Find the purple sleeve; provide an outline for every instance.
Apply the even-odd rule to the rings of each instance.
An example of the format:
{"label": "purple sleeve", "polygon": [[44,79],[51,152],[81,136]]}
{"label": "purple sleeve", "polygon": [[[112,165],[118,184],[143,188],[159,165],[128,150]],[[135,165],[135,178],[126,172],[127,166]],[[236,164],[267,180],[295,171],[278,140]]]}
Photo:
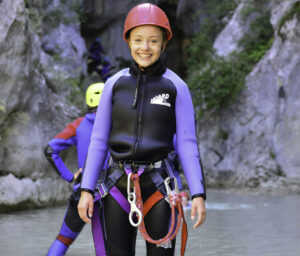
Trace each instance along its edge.
{"label": "purple sleeve", "polygon": [[77,142],[75,141],[77,141],[75,136],[74,136],[67,139],[59,138],[53,138],[48,144],[52,149],[51,155],[53,162],[56,166],[56,170],[60,173],[61,177],[62,178],[68,182],[71,182],[73,179],[73,174],[67,167],[62,159],[60,155],[60,152],[70,147],[71,146],[75,146]]}
{"label": "purple sleeve", "polygon": [[165,77],[171,80],[176,87],[177,91],[176,104],[175,108],[176,114],[176,132],[177,150],[184,173],[192,196],[197,194],[201,194],[205,195],[204,179],[200,163],[200,159],[197,142],[195,130],[195,126],[194,113],[192,101],[191,96],[189,90],[187,86],[176,74],[169,70],[166,71]]}
{"label": "purple sleeve", "polygon": [[85,165],[81,186],[83,188],[88,189],[93,191],[96,185],[107,156],[108,146],[108,140],[110,135],[111,129],[111,120],[112,98],[112,92],[114,83],[118,80],[120,76],[124,75],[128,69],[124,69],[126,70],[121,71],[115,75],[111,78],[107,80],[101,98],[98,108],[93,129],[92,134]]}

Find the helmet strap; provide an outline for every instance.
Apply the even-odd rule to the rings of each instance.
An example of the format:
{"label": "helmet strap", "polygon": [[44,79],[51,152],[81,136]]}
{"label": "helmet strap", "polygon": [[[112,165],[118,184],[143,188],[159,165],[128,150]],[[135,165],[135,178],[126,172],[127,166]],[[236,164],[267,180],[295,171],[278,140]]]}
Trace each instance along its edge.
{"label": "helmet strap", "polygon": [[89,113],[93,113],[97,111],[98,106],[94,107],[89,107],[88,105],[88,109],[87,112]]}

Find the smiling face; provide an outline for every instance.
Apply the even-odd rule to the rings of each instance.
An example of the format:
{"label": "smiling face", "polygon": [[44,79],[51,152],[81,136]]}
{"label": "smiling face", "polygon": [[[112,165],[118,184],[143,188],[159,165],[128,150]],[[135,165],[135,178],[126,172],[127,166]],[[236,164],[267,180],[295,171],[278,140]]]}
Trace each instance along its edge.
{"label": "smiling face", "polygon": [[131,30],[128,42],[132,57],[139,66],[144,67],[148,67],[154,63],[158,60],[160,56],[162,51],[165,47],[167,42],[164,39],[163,34],[163,30],[159,27],[152,25],[143,25],[135,28]]}

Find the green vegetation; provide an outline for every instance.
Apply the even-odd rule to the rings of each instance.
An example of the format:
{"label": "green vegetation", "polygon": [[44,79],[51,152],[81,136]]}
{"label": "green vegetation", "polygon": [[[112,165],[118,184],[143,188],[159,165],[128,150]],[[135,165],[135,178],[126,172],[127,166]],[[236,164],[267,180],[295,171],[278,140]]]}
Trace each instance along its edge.
{"label": "green vegetation", "polygon": [[57,27],[60,24],[68,24],[76,22],[84,18],[83,10],[81,7],[81,3],[79,0],[67,1],[61,1],[59,5],[54,8],[48,11],[45,6],[46,5],[43,0],[24,0],[26,9],[27,10],[27,14],[29,18],[30,30],[40,35],[41,35],[42,31],[42,23],[47,24],[53,28]]}
{"label": "green vegetation", "polygon": [[67,97],[68,101],[72,103],[73,105],[77,105],[78,107],[82,106],[84,101],[83,99],[85,99],[84,96],[85,95],[82,81],[78,78],[69,78],[65,80],[64,83],[68,85],[68,87],[72,88],[72,89],[69,96]]}
{"label": "green vegetation", "polygon": [[27,125],[30,121],[30,117],[28,113],[20,111],[21,112],[13,112],[10,116],[11,119],[15,122],[19,123],[23,125]]}
{"label": "green vegetation", "polygon": [[0,99],[0,112],[1,112],[5,113],[6,111],[6,102],[4,100]]}
{"label": "green vegetation", "polygon": [[189,84],[192,90],[194,98],[195,103],[199,106],[199,115],[201,118],[203,114],[208,111],[221,109],[221,108],[229,105],[233,98],[240,92],[243,87],[243,81],[244,77],[241,73],[240,65],[240,61],[237,57],[234,61],[228,61],[223,58],[220,57],[216,58],[210,58],[207,63],[207,67],[203,68],[198,74],[194,73],[189,80]]}
{"label": "green vegetation", "polygon": [[245,60],[252,66],[258,62],[263,56],[268,49],[269,49],[273,42],[274,38],[273,36],[274,34],[272,25],[270,23],[270,12],[266,12],[261,14],[250,26],[250,31],[245,37],[241,39],[239,43],[244,49],[242,53],[243,57],[247,59]]}
{"label": "green vegetation", "polygon": [[[239,52],[234,52],[226,59],[215,55],[212,46],[214,40],[217,34],[216,29],[212,23],[208,25],[204,23],[200,33],[196,35],[192,40],[191,48],[189,48],[188,75],[187,79],[193,95],[194,102],[198,107],[198,112],[200,119],[205,112],[217,111],[231,104],[244,86],[246,77],[253,68],[256,63],[263,57],[265,53],[271,46],[273,42],[273,28],[270,22],[270,12],[262,12],[262,7],[258,16],[251,24],[249,33],[239,41],[239,45],[243,50]],[[213,27],[212,31],[209,27]]]}
{"label": "green vegetation", "polygon": [[9,113],[9,114],[3,121],[0,126],[0,141],[15,133],[17,133],[17,130],[16,129],[12,129],[12,124],[18,124],[21,126],[28,125],[31,119],[29,114],[25,112],[20,111],[16,111],[16,112]]}
{"label": "green vegetation", "polygon": [[248,0],[245,4],[246,6],[241,10],[242,20],[247,20],[251,14],[256,13],[261,13],[261,10],[265,8],[265,4],[271,1],[269,0]]}
{"label": "green vegetation", "polygon": [[42,32],[42,27],[43,17],[40,12],[40,10],[42,10],[43,1],[41,0],[25,0],[25,4],[26,10],[28,17],[29,27],[29,31],[36,33],[40,36],[41,36]]}
{"label": "green vegetation", "polygon": [[187,63],[188,67],[193,67],[193,70],[198,69],[199,65],[203,66],[210,57],[212,53],[212,49],[213,43],[218,34],[224,27],[222,20],[223,18],[231,16],[237,5],[234,0],[209,0],[206,4],[201,11],[198,11],[195,18],[200,15],[204,17],[200,29],[200,33],[198,33],[192,38],[190,46],[188,50],[188,57]]}
{"label": "green vegetation", "polygon": [[219,128],[217,132],[217,139],[227,140],[229,136],[228,132],[227,132],[224,130],[220,128]]}
{"label": "green vegetation", "polygon": [[269,154],[272,159],[275,159],[276,157],[275,153],[271,151],[270,150]]}
{"label": "green vegetation", "polygon": [[[78,23],[81,15],[83,15],[82,6],[82,0],[62,0],[57,4],[52,3],[42,0],[24,0],[26,11],[28,16],[29,28],[31,32],[42,36],[46,31],[46,33],[62,24]],[[63,70],[58,70],[53,67],[43,67],[42,65],[38,65],[38,70],[43,73],[48,72],[52,75],[52,79],[55,86],[51,87],[64,87],[69,89],[70,95],[66,98],[72,103],[81,106],[84,93],[83,85],[81,79],[82,78],[65,78],[69,76],[65,74]],[[60,62],[60,64],[71,63],[73,60],[68,57],[64,57],[61,50],[57,44],[54,50],[55,51],[47,52],[52,58],[54,62]]]}
{"label": "green vegetation", "polygon": [[64,9],[60,7],[56,7],[56,8],[44,14],[43,21],[44,22],[52,27],[56,27],[60,25],[58,24],[64,23],[64,15],[65,11]]}
{"label": "green vegetation", "polygon": [[296,1],[291,8],[280,20],[278,26],[278,30],[277,30],[279,35],[280,35],[283,40],[284,38],[284,37],[282,33],[280,31],[284,24],[288,21],[292,19],[296,14],[299,20],[300,16],[300,1]]}

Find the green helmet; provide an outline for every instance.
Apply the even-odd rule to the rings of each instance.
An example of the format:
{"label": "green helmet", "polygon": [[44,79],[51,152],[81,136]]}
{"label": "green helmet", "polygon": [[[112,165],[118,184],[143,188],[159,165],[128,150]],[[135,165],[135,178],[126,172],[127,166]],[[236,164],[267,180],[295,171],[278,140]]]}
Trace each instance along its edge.
{"label": "green helmet", "polygon": [[90,108],[97,107],[99,103],[103,89],[104,89],[104,83],[94,83],[89,86],[86,91],[86,103]]}

